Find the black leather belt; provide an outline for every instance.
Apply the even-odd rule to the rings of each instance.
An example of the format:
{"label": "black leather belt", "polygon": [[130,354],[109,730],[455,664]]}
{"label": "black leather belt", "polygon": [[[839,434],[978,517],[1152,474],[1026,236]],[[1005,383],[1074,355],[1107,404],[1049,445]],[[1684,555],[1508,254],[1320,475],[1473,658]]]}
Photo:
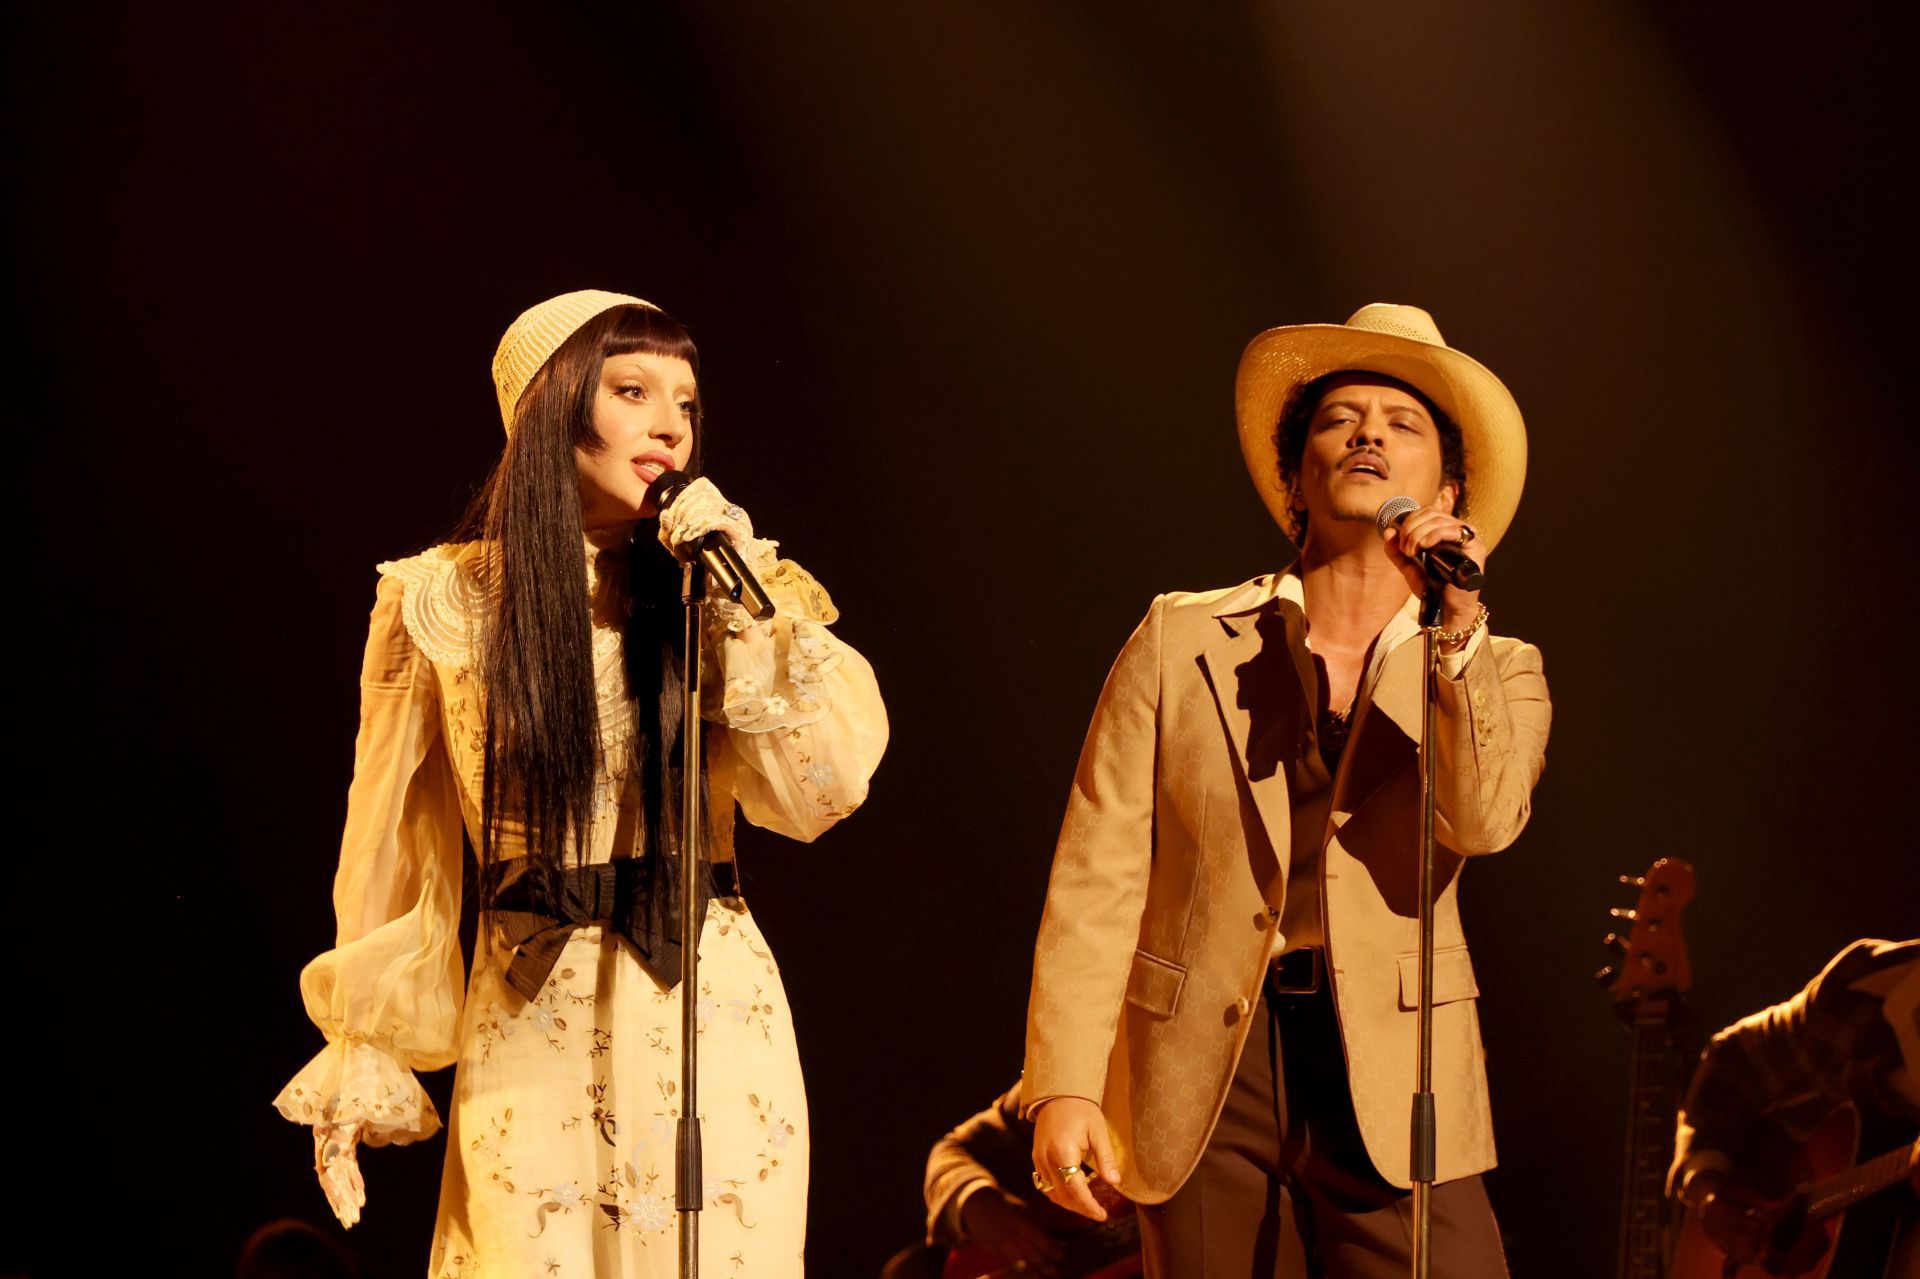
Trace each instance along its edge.
{"label": "black leather belt", "polygon": [[1325,985],[1324,947],[1308,946],[1285,952],[1271,961],[1266,982],[1267,993],[1271,996],[1293,997],[1317,994]]}

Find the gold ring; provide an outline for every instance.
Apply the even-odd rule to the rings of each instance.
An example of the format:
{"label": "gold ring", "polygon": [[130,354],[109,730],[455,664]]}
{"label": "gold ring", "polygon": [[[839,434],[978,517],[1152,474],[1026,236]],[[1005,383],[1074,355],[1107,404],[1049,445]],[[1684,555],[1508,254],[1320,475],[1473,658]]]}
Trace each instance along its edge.
{"label": "gold ring", "polygon": [[1463,547],[1477,538],[1477,533],[1470,525],[1463,523],[1460,527],[1458,533],[1459,542]]}
{"label": "gold ring", "polygon": [[1049,1193],[1053,1188],[1052,1184],[1046,1181],[1038,1171],[1032,1172],[1032,1179],[1034,1187],[1043,1193]]}
{"label": "gold ring", "polygon": [[1081,1174],[1082,1168],[1078,1166],[1072,1166],[1070,1167],[1061,1167],[1057,1169],[1061,1176],[1063,1181],[1070,1181]]}

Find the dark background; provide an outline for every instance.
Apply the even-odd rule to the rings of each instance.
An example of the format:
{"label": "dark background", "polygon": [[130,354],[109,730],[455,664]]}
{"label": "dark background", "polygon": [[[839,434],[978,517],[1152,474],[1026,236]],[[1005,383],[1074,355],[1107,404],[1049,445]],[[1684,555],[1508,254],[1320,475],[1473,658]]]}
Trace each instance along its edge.
{"label": "dark background", "polygon": [[[1285,549],[1240,466],[1230,404],[1238,351],[1262,327],[1342,318],[1367,300],[1416,302],[1514,389],[1532,432],[1529,494],[1492,567],[1495,626],[1541,644],[1558,710],[1548,770],[1521,843],[1467,876],[1502,1162],[1490,1183],[1521,1277],[1610,1273],[1625,1087],[1625,1038],[1590,979],[1618,875],[1676,855],[1698,866],[1701,896],[1686,918],[1705,1028],[1790,993],[1851,937],[1917,932],[1910,810],[1913,459],[1911,116],[1893,32],[1792,6],[1469,0],[1454,4],[928,5],[389,6],[350,0],[319,6],[16,7],[8,11],[6,159],[14,314],[8,435],[28,456],[10,491],[32,524],[14,569],[16,811],[3,1270],[98,1274],[110,1260],[219,1275],[253,1226],[281,1214],[327,1220],[305,1140],[267,1102],[319,1043],[297,999],[298,968],[331,940],[328,893],[351,758],[358,658],[378,560],[417,550],[445,531],[500,445],[486,362],[503,327],[532,301],[585,285],[640,292],[688,322],[701,346],[714,474],[830,588],[888,695],[895,739],[863,813],[810,848],[743,835],[752,901],[783,962],[808,1073],[815,1139],[810,1258],[816,1275],[863,1276],[918,1231],[920,1163],[931,1140],[1007,1086],[1019,1067],[1030,941],[1067,782],[1105,668],[1155,591],[1223,585],[1277,566]],[[368,1155],[369,1215],[350,1237],[380,1276],[422,1272],[442,1153],[439,1145]]]}

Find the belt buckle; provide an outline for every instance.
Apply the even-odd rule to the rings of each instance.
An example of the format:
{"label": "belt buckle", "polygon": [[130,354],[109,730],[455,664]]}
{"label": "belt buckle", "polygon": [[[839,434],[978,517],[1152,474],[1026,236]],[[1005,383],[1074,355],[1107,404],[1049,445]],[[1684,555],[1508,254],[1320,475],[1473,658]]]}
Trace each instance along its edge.
{"label": "belt buckle", "polygon": [[[1286,953],[1276,958],[1271,967],[1271,988],[1274,994],[1299,996],[1319,993],[1323,983],[1323,952],[1321,947],[1311,946]],[[1306,963],[1308,972],[1303,982],[1295,972],[1288,972],[1289,968],[1297,970],[1302,962]]]}

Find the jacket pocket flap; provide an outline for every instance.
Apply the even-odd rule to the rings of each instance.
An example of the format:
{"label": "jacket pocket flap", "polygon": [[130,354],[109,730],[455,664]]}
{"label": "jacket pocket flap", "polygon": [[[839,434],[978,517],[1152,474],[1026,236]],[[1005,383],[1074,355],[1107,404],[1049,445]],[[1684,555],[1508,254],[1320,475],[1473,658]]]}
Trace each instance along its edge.
{"label": "jacket pocket flap", "polygon": [[1126,992],[1126,1001],[1155,1016],[1170,1017],[1174,1013],[1186,975],[1186,969],[1140,950],[1135,950]]}
{"label": "jacket pocket flap", "polygon": [[[1460,945],[1436,949],[1433,956],[1433,1001],[1435,1006],[1463,999],[1476,998],[1479,994],[1467,947]],[[1417,1009],[1419,992],[1418,952],[1398,956],[1401,1010]]]}

